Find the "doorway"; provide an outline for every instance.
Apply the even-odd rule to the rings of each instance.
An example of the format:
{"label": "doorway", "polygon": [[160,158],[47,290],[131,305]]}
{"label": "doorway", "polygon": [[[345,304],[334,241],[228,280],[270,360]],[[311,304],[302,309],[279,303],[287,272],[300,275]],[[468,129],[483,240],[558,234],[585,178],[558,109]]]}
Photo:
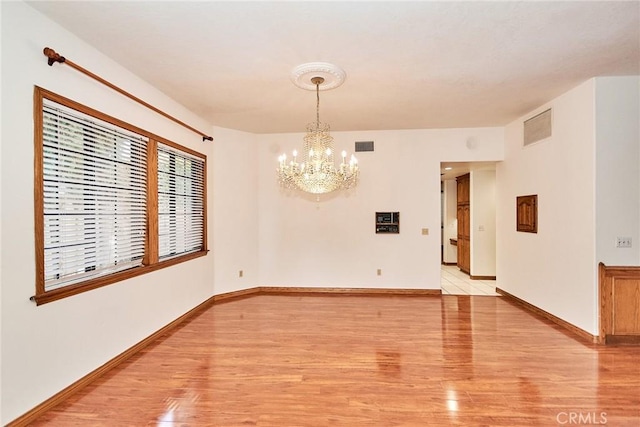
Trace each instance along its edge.
{"label": "doorway", "polygon": [[[466,295],[495,295],[496,254],[495,193],[495,162],[442,162],[441,168],[441,289],[443,294]],[[459,239],[463,239],[463,247],[459,246]],[[467,186],[461,192],[460,189],[466,182]],[[466,214],[465,218],[460,218],[460,214]],[[458,228],[461,223],[464,229]],[[466,251],[461,252],[466,247]],[[460,236],[461,231],[464,235]]]}

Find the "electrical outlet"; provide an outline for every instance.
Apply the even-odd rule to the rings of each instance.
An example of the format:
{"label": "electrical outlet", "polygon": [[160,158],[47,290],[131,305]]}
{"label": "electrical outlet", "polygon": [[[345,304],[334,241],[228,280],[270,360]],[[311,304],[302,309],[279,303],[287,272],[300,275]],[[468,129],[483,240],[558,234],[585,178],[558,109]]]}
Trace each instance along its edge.
{"label": "electrical outlet", "polygon": [[381,269],[377,269],[377,275],[380,276],[381,276],[382,272]]}
{"label": "electrical outlet", "polygon": [[243,276],[243,270],[239,270],[238,275],[238,277],[242,278]]}
{"label": "electrical outlet", "polygon": [[632,238],[630,237],[617,237],[616,242],[616,247],[619,248],[631,248],[632,246]]}

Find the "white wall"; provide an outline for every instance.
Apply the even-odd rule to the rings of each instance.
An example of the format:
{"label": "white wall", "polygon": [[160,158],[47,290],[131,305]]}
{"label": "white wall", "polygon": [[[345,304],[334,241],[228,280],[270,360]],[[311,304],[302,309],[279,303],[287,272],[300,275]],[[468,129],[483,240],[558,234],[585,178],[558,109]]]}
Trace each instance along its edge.
{"label": "white wall", "polygon": [[[213,160],[214,199],[213,222],[214,226],[213,237],[213,257],[215,265],[214,286],[214,293],[218,294],[260,286],[260,276],[258,258],[258,220],[259,216],[258,201],[258,154],[256,149],[259,137],[253,134],[216,127]],[[239,277],[239,270],[243,270],[243,277]]]}
{"label": "white wall", "polygon": [[[596,225],[596,260],[607,265],[640,265],[640,182],[640,105],[640,78],[636,76],[629,77],[609,77],[596,79]],[[633,248],[615,248],[615,242],[617,237],[632,237]]]}
{"label": "white wall", "polygon": [[[33,85],[39,85],[208,155],[209,207],[213,206],[212,142],[203,143],[200,137],[105,87],[65,65],[48,66],[42,51],[46,45],[157,107],[206,132],[211,130],[208,124],[75,37],[22,2],[2,2],[1,30],[2,42],[2,153],[1,176],[2,190],[1,241],[2,397],[2,425],[14,419],[202,302],[213,294],[213,260],[211,255],[98,289],[37,307],[29,299],[35,292],[33,197],[34,182],[33,103]],[[210,225],[213,210],[209,209]]]}
{"label": "white wall", "polygon": [[[505,129],[505,161],[497,166],[497,279],[499,287],[593,334],[598,335],[597,262],[613,265],[637,265],[640,260],[638,243],[640,230],[640,166],[638,162],[640,147],[640,77],[595,77],[508,125]],[[549,107],[553,108],[553,136],[526,148],[522,148],[522,121]],[[515,196],[538,193],[538,234],[515,232]],[[631,236],[635,246],[630,249],[615,248],[616,236]]]}
{"label": "white wall", "polygon": [[453,180],[447,180],[443,181],[444,185],[444,210],[443,214],[444,218],[443,242],[444,246],[443,255],[443,259],[445,263],[457,263],[457,246],[455,246],[450,243],[450,239],[457,239],[457,184],[455,179]]}
{"label": "white wall", "polygon": [[[358,153],[361,177],[358,187],[348,192],[323,197],[319,203],[312,197],[302,197],[279,190],[275,176],[276,159],[279,153],[301,148],[303,134],[262,135],[260,146],[260,270],[261,284],[267,286],[301,286],[440,289],[440,161],[502,160],[503,138],[502,128],[469,129],[351,132],[333,132],[336,150],[352,152],[354,141],[375,141],[375,151]],[[375,211],[400,211],[400,235],[374,234]],[[466,140],[473,136],[477,143],[472,150],[467,147]],[[421,235],[421,228],[429,228],[429,236]],[[376,276],[376,269],[382,269],[382,276]]]}
{"label": "white wall", "polygon": [[[497,286],[512,294],[593,334],[597,334],[595,258],[595,198],[594,194],[595,166],[595,83],[590,80],[506,126],[505,131],[505,160],[496,166],[497,278]],[[522,145],[523,120],[549,107],[553,108],[553,136],[528,147]],[[538,234],[516,232],[515,201],[517,196],[538,194]]]}
{"label": "white wall", "polygon": [[496,176],[495,170],[476,170],[470,172],[470,234],[471,248],[470,271],[472,276],[496,276],[496,202],[495,198]]}
{"label": "white wall", "polygon": [[[2,386],[3,382],[2,377],[2,336],[1,332],[3,329],[1,312],[0,314],[0,422],[1,424],[3,419],[2,415],[3,411],[2,410],[1,397],[3,394]],[[1,276],[2,268],[3,253],[2,236],[2,231],[4,227],[0,223],[0,310],[2,306],[2,274]],[[2,190],[3,186],[3,175],[0,170],[0,213],[3,212],[3,194]],[[0,165],[2,165],[3,159],[2,153],[3,151],[0,144]],[[4,99],[3,97],[2,84],[0,84],[0,100]],[[0,3],[0,24],[2,21],[2,6]],[[1,77],[2,64],[3,60],[0,55],[0,75]],[[2,111],[2,102],[0,102],[0,118],[3,118]]]}

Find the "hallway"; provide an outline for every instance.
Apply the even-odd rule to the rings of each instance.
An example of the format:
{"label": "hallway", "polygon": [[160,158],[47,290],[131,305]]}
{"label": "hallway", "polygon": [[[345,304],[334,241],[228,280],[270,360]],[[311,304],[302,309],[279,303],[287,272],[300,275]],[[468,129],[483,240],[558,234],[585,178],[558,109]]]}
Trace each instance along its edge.
{"label": "hallway", "polygon": [[441,287],[443,295],[467,295],[500,296],[495,292],[496,284],[495,280],[472,280],[468,275],[464,273],[455,265],[441,265]]}

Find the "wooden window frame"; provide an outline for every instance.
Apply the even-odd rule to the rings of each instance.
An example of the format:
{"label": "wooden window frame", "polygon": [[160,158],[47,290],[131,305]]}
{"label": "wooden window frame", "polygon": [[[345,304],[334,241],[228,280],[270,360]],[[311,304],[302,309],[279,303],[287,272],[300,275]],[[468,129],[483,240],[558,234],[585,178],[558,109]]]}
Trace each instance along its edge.
{"label": "wooden window frame", "polygon": [[[207,159],[205,155],[113,117],[35,85],[34,92],[34,187],[35,261],[36,265],[35,294],[31,299],[40,305],[101,287],[207,255],[208,251],[207,236]],[[149,141],[147,147],[147,182],[146,231],[145,252],[142,265],[126,270],[113,273],[45,291],[44,242],[44,198],[43,113],[43,99],[49,100],[116,126],[147,137]],[[160,261],[158,257],[158,181],[157,146],[158,142],[201,159],[204,163],[203,180],[203,236],[202,249]]]}

